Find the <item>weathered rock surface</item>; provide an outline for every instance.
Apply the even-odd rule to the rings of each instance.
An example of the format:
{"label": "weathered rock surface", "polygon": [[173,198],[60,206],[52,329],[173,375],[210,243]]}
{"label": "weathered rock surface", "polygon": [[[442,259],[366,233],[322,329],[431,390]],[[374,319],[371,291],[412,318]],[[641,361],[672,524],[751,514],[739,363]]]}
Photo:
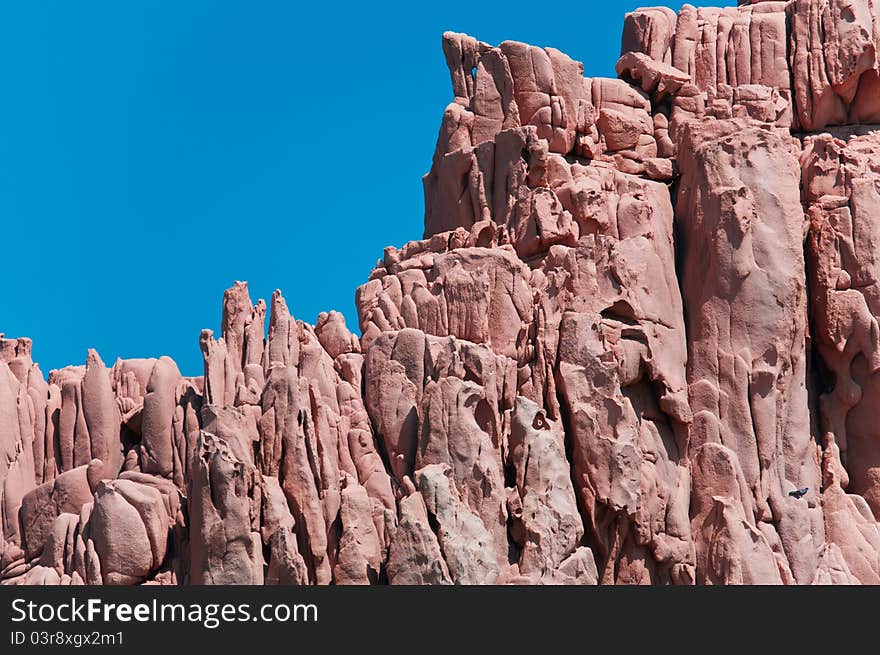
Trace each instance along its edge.
{"label": "weathered rock surface", "polygon": [[625,15],[617,79],[584,78],[582,64],[553,49],[509,41],[495,47],[459,33],[442,36],[454,97],[443,113],[431,170],[424,178],[424,238],[387,250],[356,295],[360,336],[351,333],[339,312],[322,313],[314,326],[293,319],[280,292],[254,304],[243,281],[224,293],[218,334],[200,333],[205,375],[188,379],[169,358],[118,360],[110,369],[90,350],[84,364],[41,374],[29,338],[0,340],[0,584],[880,584],[880,287],[880,48],[880,10],[874,0],[769,0],[727,8],[642,8]]}
{"label": "weathered rock surface", "polygon": [[[821,513],[817,500],[820,477],[816,444],[811,434],[806,381],[806,278],[803,253],[804,219],[799,190],[798,143],[786,133],[739,121],[706,120],[686,126],[679,158],[682,176],[678,202],[684,251],[683,292],[688,311],[689,345],[688,378],[694,420],[690,450],[696,454],[710,444],[721,444],[735,454],[736,474],[751,496],[716,509],[727,519],[731,512],[743,514],[747,526],[779,546],[782,571],[803,584],[815,578],[817,552],[823,541]],[[795,499],[788,492],[807,487],[807,495]],[[714,448],[706,458],[721,457]]]}

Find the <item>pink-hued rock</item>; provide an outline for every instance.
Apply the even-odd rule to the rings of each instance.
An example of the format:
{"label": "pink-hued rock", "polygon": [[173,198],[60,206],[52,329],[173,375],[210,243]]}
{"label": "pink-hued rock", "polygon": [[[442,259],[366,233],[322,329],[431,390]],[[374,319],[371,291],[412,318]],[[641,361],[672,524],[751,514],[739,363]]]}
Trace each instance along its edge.
{"label": "pink-hued rock", "polygon": [[878,40],[877,7],[875,0],[793,0],[788,6],[791,23],[790,43],[792,76],[799,124],[805,131],[816,130],[829,125],[839,125],[851,122],[876,122],[880,115],[880,100],[876,93],[880,79],[878,72],[880,65],[877,55]]}
{"label": "pink-hued rock", "polygon": [[296,535],[290,527],[282,527],[269,539],[270,557],[265,581],[266,585],[303,585],[308,583],[308,572],[304,561],[298,550]]}
{"label": "pink-hued rock", "polygon": [[307,584],[308,575],[305,563],[298,550],[295,529],[295,522],[277,477],[262,475],[261,479],[262,483],[262,511],[260,519],[260,535],[264,546],[268,545],[270,553],[265,582],[272,585],[289,584]]}
{"label": "pink-hued rock", "polygon": [[[809,131],[837,125],[880,122],[880,79],[878,7],[875,0],[763,0],[759,2],[742,1],[737,8],[697,8],[686,4],[675,17],[670,11],[657,8],[638,9],[626,16],[621,52],[627,62],[619,72],[644,81],[639,71],[647,70],[650,78],[670,65],[688,75],[693,86],[683,85],[673,92],[669,110],[676,125],[707,114],[722,118],[748,115],[763,122]],[[754,87],[761,98],[739,99],[743,87]],[[655,63],[638,64],[646,58]]]}
{"label": "pink-hued rock", "polygon": [[858,585],[862,583],[853,575],[840,549],[836,544],[832,543],[825,546],[820,554],[817,575],[813,583],[815,585]]}
{"label": "pink-hued rock", "polygon": [[695,448],[692,461],[691,527],[696,546],[697,584],[782,584],[783,578],[780,565],[784,567],[787,580],[792,578],[787,562],[783,560],[778,563],[767,537],[756,525],[752,493],[735,452],[718,442],[708,442]]}
{"label": "pink-hued rock", "polygon": [[[456,97],[444,113],[431,170],[424,178],[426,214],[425,237],[463,227],[470,232],[473,226],[487,220],[506,226],[511,214],[534,211],[518,200],[518,191],[525,183],[530,187],[541,186],[542,164],[530,165],[523,161],[523,152],[528,149],[530,158],[546,159],[549,154],[609,162],[627,172],[643,174],[646,160],[659,157],[649,97],[641,90],[621,80],[583,77],[583,66],[557,50],[508,41],[495,48],[462,34],[446,33],[443,41]],[[657,68],[644,61],[639,71],[644,83],[656,91],[661,85],[665,94],[689,77],[666,66],[652,88],[647,70]]]}
{"label": "pink-hued rock", "polygon": [[383,545],[373,519],[373,506],[366,489],[356,483],[351,477],[347,475],[347,481],[342,490],[339,516],[342,530],[339,542],[339,548],[333,574],[336,584],[374,584],[378,582],[383,560]]}
{"label": "pink-hued rock", "polygon": [[515,472],[516,484],[507,501],[509,508],[515,508],[512,531],[521,550],[518,566],[521,575],[538,579],[558,577],[565,561],[577,551],[583,534],[583,525],[578,511],[568,463],[565,453],[564,432],[559,423],[549,421],[544,412],[532,401],[520,396],[514,406],[509,444],[510,462]]}
{"label": "pink-hued rock", "polygon": [[90,502],[100,479],[98,474],[103,470],[103,463],[97,459],[88,465],[79,467],[63,473],[52,481],[44,483],[28,492],[22,499],[19,517],[22,530],[21,544],[30,560],[40,554],[52,530],[52,526],[59,514],[68,513],[79,514],[83,505]]}
{"label": "pink-hued rock", "polygon": [[328,355],[335,360],[343,355],[360,353],[360,344],[358,338],[347,329],[343,315],[335,310],[328,313],[320,314],[314,329],[316,335],[321,345]]}
{"label": "pink-hued rock", "polygon": [[807,244],[811,295],[810,299],[815,347],[828,378],[818,401],[818,420],[825,445],[823,461],[824,489],[821,499],[825,514],[826,540],[837,546],[852,575],[862,583],[875,585],[878,581],[877,518],[880,514],[880,439],[873,412],[880,394],[880,341],[877,267],[874,246],[878,229],[877,208],[880,204],[875,158],[880,151],[880,141],[875,133],[859,136],[853,131],[836,138],[827,133],[805,138],[801,161],[802,188],[809,221]]}
{"label": "pink-hued rock", "polygon": [[[658,103],[657,114],[668,116],[673,133],[690,120],[711,116],[719,118],[750,117],[765,123],[794,128],[798,125],[792,88],[792,68],[788,60],[789,39],[789,2],[769,1],[726,8],[683,6],[677,16],[668,9],[652,8],[638,9],[626,16],[618,73],[625,77],[639,81]],[[800,81],[794,76],[795,89]]]}
{"label": "pink-hued rock", "polygon": [[34,427],[30,410],[31,402],[26,386],[20,382],[9,365],[0,359],[0,483],[0,526],[3,540],[17,545],[21,544],[18,514],[25,494],[36,485],[35,462],[33,451]]}
{"label": "pink-hued rock", "polygon": [[170,358],[118,360],[109,370],[93,349],[84,363],[41,374],[30,340],[0,338],[0,584],[817,584],[880,584],[880,442],[875,409],[880,401],[880,218],[880,72],[877,0],[741,0],[735,8],[642,8],[625,15],[617,79],[585,78],[582,64],[553,48],[506,41],[496,47],[450,31],[441,40],[453,88],[426,176],[423,238],[388,248],[355,295],[360,335],[335,311],[320,313],[314,327],[293,317],[280,291],[253,303],[246,282],[236,281],[223,295],[219,335],[205,329],[199,336],[205,375],[184,378]]}
{"label": "pink-hued rock", "polygon": [[191,468],[187,497],[188,513],[191,524],[189,539],[190,551],[189,569],[192,584],[261,584],[263,580],[262,541],[252,528],[257,519],[253,512],[253,500],[256,472],[252,464],[242,460],[234,447],[216,435],[203,431],[198,441],[198,455]]}
{"label": "pink-hued rock", "polygon": [[399,521],[393,533],[389,551],[387,570],[390,584],[411,585],[447,585],[452,584],[449,570],[441,552],[437,536],[430,525],[426,505],[422,496],[414,487],[412,482],[406,477],[405,494],[399,501]]}
{"label": "pink-hued rock", "polygon": [[371,337],[386,331],[416,328],[427,334],[441,336],[449,335],[464,340],[487,345],[496,353],[515,359],[525,354],[521,347],[533,316],[531,291],[528,282],[530,271],[511,248],[468,248],[444,253],[427,253],[418,259],[385,268],[383,277],[376,277],[358,290],[358,306],[364,342],[369,345]]}
{"label": "pink-hued rock", "polygon": [[102,477],[113,479],[122,468],[123,460],[122,446],[119,437],[120,418],[116,401],[113,393],[110,375],[99,355],[95,350],[89,350],[85,372],[82,381],[83,414],[88,431],[91,445],[91,457],[105,462],[106,469]]}
{"label": "pink-hued rock", "polygon": [[677,18],[676,13],[671,9],[664,7],[651,7],[638,9],[625,15],[621,49],[623,53],[632,52],[644,54],[659,62],[666,64],[671,64],[672,56],[672,47]]}
{"label": "pink-hued rock", "polygon": [[674,94],[691,79],[688,74],[662,61],[656,60],[641,52],[635,52],[629,51],[622,54],[616,65],[616,70],[619,75],[627,76],[640,84],[641,89],[648,94],[657,102],[661,101],[670,94]]}
{"label": "pink-hued rock", "polygon": [[71,513],[61,513],[55,520],[52,526],[52,531],[47,538],[39,561],[41,565],[55,569],[59,576],[63,576],[65,572],[73,570],[73,558],[80,515]]}
{"label": "pink-hued rock", "polygon": [[462,585],[489,584],[498,584],[501,573],[494,557],[495,546],[493,538],[480,519],[461,500],[452,479],[452,470],[448,465],[432,464],[421,469],[417,472],[415,481],[422,495],[428,512],[438,526],[437,537],[453,583]]}
{"label": "pink-hued rock", "polygon": [[171,478],[174,470],[174,416],[177,403],[176,388],[181,376],[174,362],[165,356],[156,361],[147,384],[146,394],[144,398],[141,427],[142,434],[141,449],[141,469],[145,472]]}
{"label": "pink-hued rock", "polygon": [[[806,278],[803,253],[804,219],[799,190],[798,143],[786,134],[748,121],[705,121],[688,125],[678,151],[682,178],[677,208],[686,259],[681,287],[688,311],[689,341],[688,378],[694,421],[690,447],[693,453],[708,444],[721,444],[732,452],[750,501],[747,507],[737,498],[716,507],[715,526],[729,534],[724,525],[742,521],[781,542],[782,558],[798,583],[810,583],[815,576],[817,554],[822,543],[821,508],[817,501],[820,475],[810,421],[806,383]],[[803,498],[795,499],[788,492],[803,488],[810,490]],[[748,537],[730,533],[730,540]]]}
{"label": "pink-hued rock", "polygon": [[835,480],[832,484],[827,485],[822,495],[822,506],[824,514],[827,543],[839,549],[842,562],[838,566],[850,572],[850,576],[862,584],[880,585],[880,531],[870,509],[860,495],[846,494],[839,481]]}
{"label": "pink-hued rock", "polygon": [[94,502],[89,521],[89,537],[92,542],[99,561],[103,583],[108,585],[131,584],[145,580],[151,572],[157,571],[165,558],[170,521],[161,493],[156,488],[124,479],[100,483],[95,493]]}

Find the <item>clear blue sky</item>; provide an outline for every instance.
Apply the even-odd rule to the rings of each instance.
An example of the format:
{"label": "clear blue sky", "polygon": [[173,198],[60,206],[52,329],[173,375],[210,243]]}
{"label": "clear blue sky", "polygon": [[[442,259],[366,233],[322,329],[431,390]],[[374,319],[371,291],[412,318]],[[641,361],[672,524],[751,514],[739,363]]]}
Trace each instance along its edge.
{"label": "clear blue sky", "polygon": [[239,1],[27,1],[0,8],[0,274],[0,333],[34,338],[34,354],[44,370],[84,362],[87,348],[96,347],[109,366],[118,357],[172,355],[185,374],[201,374],[198,331],[219,326],[222,291],[236,279],[247,280],[254,300],[281,288],[294,315],[313,323],[320,310],[342,310],[352,328],[357,329],[354,294],[385,247],[421,237],[423,210],[421,176],[429,167],[440,119],[452,92],[439,41],[444,30],[464,31],[493,44],[508,38],[555,47],[584,62],[587,75],[613,75],[624,13],[646,2],[609,1],[561,6],[568,14],[535,3],[499,2],[364,3]]}

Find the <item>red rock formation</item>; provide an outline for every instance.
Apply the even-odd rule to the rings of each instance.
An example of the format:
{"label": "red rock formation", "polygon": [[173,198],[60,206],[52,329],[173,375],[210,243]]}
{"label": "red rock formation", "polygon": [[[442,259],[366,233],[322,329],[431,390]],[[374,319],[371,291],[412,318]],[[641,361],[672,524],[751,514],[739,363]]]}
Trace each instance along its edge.
{"label": "red rock formation", "polygon": [[[801,583],[812,581],[816,573],[816,556],[822,543],[821,512],[816,499],[820,477],[815,445],[810,430],[806,382],[806,279],[803,254],[804,218],[799,192],[798,144],[785,132],[738,121],[705,120],[687,125],[678,158],[682,173],[678,204],[682,230],[684,300],[688,308],[689,347],[688,378],[694,419],[690,450],[702,467],[725,468],[724,482],[737,492],[729,495],[713,489],[714,510],[691,525],[718,549],[719,555],[707,554],[706,572],[722,570],[723,581],[740,566],[727,555],[739,551],[738,546],[721,546],[718,541],[738,538],[726,523],[735,521],[746,526],[741,539],[760,542],[764,558],[769,558],[750,579],[744,569],[739,582],[763,582],[792,578]],[[801,498],[793,498],[788,492],[807,487],[810,491]],[[709,482],[699,486],[695,476],[694,493],[704,493]],[[779,572],[770,563],[777,558]]]}
{"label": "red rock formation", "polygon": [[341,313],[322,314],[314,327],[293,319],[280,292],[254,305],[242,281],[224,293],[220,335],[201,332],[204,376],[185,378],[169,358],[117,361],[109,370],[93,350],[84,364],[42,374],[32,359],[29,339],[0,339],[0,581],[11,584],[880,584],[880,437],[873,411],[880,401],[879,271],[880,137],[870,123],[880,121],[879,22],[875,0],[742,1],[737,8],[639,9],[625,16],[618,79],[584,78],[582,65],[556,50],[507,41],[495,47],[454,32],[442,37],[454,98],[444,112],[431,169],[425,177],[424,239],[389,248],[356,295],[361,337],[349,332]]}
{"label": "red rock formation", "polygon": [[809,223],[808,247],[814,339],[823,374],[817,413],[824,444],[822,503],[825,507],[827,538],[837,544],[854,576],[866,583],[880,583],[880,561],[877,556],[878,532],[876,520],[880,515],[880,444],[875,415],[880,389],[880,330],[876,319],[880,313],[875,249],[880,191],[875,163],[879,142],[875,133],[859,136],[844,129],[838,139],[828,133],[806,138],[801,156],[803,192]]}

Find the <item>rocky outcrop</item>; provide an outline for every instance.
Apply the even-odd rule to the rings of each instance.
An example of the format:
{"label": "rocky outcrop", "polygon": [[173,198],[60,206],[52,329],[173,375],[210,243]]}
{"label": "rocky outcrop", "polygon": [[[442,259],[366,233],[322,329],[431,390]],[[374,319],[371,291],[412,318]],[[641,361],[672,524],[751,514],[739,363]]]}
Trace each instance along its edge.
{"label": "rocky outcrop", "polygon": [[[823,541],[821,513],[817,500],[820,476],[816,445],[811,434],[806,381],[806,278],[803,252],[804,216],[800,201],[797,143],[785,133],[742,122],[706,120],[686,127],[679,159],[682,178],[677,208],[681,216],[684,259],[683,290],[688,311],[689,345],[688,380],[694,420],[690,450],[696,454],[710,444],[720,444],[735,454],[735,476],[750,493],[747,505],[734,499],[721,513],[739,512],[755,534],[776,545],[783,573],[802,583],[815,578],[817,552]],[[807,494],[797,499],[789,493],[807,487]],[[731,456],[713,449],[709,459]]]}
{"label": "rocky outcrop", "polygon": [[880,340],[875,241],[880,187],[874,162],[880,146],[875,132],[860,136],[847,130],[837,138],[829,134],[806,137],[801,158],[801,174],[809,228],[807,247],[810,275],[813,336],[824,383],[818,389],[817,418],[824,443],[822,501],[829,541],[838,545],[851,573],[863,583],[878,583],[877,520],[880,515],[880,443],[873,415],[880,381]]}
{"label": "rocky outcrop", "polygon": [[[641,80],[645,70],[653,71],[649,76],[669,76],[674,69],[691,79],[673,92],[664,110],[675,124],[706,115],[724,118],[749,116],[755,120],[797,130],[814,131],[837,125],[878,122],[880,118],[878,40],[880,33],[877,3],[873,0],[794,0],[786,1],[740,2],[738,7],[727,8],[683,6],[679,13],[657,8],[639,9],[626,15],[619,71]],[[660,84],[656,101],[669,91],[669,85]]]}
{"label": "rocky outcrop", "polygon": [[0,583],[18,584],[880,584],[880,438],[873,412],[880,399],[880,298],[877,269],[880,205],[878,10],[874,0],[770,0],[726,8],[639,9],[625,16],[617,79],[585,78],[583,65],[556,50],[509,41],[494,46],[451,32],[441,40],[454,91],[443,115],[430,172],[424,177],[425,211],[423,238],[388,249],[355,294],[360,335],[353,334],[337,311],[321,314],[313,327],[292,317],[280,292],[253,304],[246,282],[236,282],[223,296],[219,334],[201,332],[204,375],[185,378],[170,358],[120,360],[108,369],[94,350],[84,364],[41,374],[28,339],[0,339]]}

